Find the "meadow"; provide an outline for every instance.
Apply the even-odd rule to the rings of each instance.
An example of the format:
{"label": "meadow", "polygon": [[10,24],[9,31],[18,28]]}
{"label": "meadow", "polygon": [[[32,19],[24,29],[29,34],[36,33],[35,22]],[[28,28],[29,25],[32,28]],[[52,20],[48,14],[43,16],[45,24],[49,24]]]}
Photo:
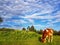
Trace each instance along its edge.
{"label": "meadow", "polygon": [[56,35],[54,35],[54,38],[52,43],[47,43],[49,42],[45,43],[40,42],[40,40],[41,34],[37,34],[36,32],[26,31],[18,30],[14,30],[16,31],[0,31],[0,45],[60,45],[60,36]]}

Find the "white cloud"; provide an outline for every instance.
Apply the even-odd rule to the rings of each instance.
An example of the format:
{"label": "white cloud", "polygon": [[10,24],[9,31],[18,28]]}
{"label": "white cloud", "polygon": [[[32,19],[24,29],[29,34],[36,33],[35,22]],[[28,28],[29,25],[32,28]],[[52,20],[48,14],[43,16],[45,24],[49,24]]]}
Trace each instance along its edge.
{"label": "white cloud", "polygon": [[[43,22],[49,21],[47,22],[47,25],[51,25],[52,24],[53,25],[53,23],[57,23],[57,22],[60,22],[60,11],[59,12],[56,12],[54,16],[52,15],[53,14],[52,12],[55,10],[55,8],[57,6],[57,4],[60,3],[55,0],[52,0],[52,1],[51,0],[5,0],[3,1],[3,0],[1,0],[0,2],[2,2],[0,3],[1,5],[0,6],[1,10],[0,10],[0,15],[1,15],[1,17],[3,17],[5,21],[7,22],[6,19],[11,19],[11,20],[8,20],[17,24],[20,24],[20,23],[23,24],[24,23],[25,24],[25,23],[29,23],[30,22],[31,24],[34,24],[35,23],[35,19],[40,19],[43,20]],[[20,19],[18,20],[19,19],[15,20],[13,19],[13,20],[11,18],[13,18],[13,16],[15,16],[18,15],[19,18],[23,18],[23,19]],[[35,26],[41,26],[41,25],[35,25]],[[57,19],[53,21],[53,19]],[[46,15],[44,15],[45,13]],[[24,17],[23,15],[25,15]],[[49,13],[52,13],[52,14]],[[54,5],[52,6],[52,5]],[[40,1],[40,2],[39,2]],[[43,3],[44,2],[44,3]],[[2,3],[2,4],[1,3]],[[59,18],[59,19],[58,18]],[[44,19],[44,20],[43,19]],[[11,20],[12,20],[12,21]],[[28,20],[28,21],[27,21]]]}
{"label": "white cloud", "polygon": [[52,19],[56,17],[54,16],[48,15],[44,15],[44,16],[36,14],[37,15],[33,14],[31,15],[21,16],[21,18],[33,19]]}
{"label": "white cloud", "polygon": [[27,21],[21,20],[11,20],[17,24],[20,24],[27,23]]}
{"label": "white cloud", "polygon": [[[39,2],[38,1],[40,0],[35,1],[37,0],[33,0],[32,1],[31,0],[30,1],[29,0],[25,0],[27,1],[25,2],[22,0],[12,0],[8,2],[13,3],[8,6],[5,4],[5,9],[10,11],[14,13],[20,13],[20,11],[23,15],[24,14],[28,12],[29,12],[33,11],[31,12],[38,11],[35,9],[41,10],[41,9],[43,10],[39,12],[41,13],[50,13],[52,11],[53,7],[47,3],[43,4],[43,2],[40,6],[38,3],[33,3],[32,2]],[[8,0],[4,1],[7,2],[7,1]],[[31,3],[28,3],[30,2]],[[46,7],[46,8],[45,9],[45,7]],[[47,11],[48,10],[50,11]]]}
{"label": "white cloud", "polygon": [[54,23],[52,24],[60,22],[60,19],[59,18],[57,19],[56,20],[51,22],[52,23]]}
{"label": "white cloud", "polygon": [[1,17],[5,19],[12,18],[14,16],[11,14],[7,14],[9,15],[1,15]]}
{"label": "white cloud", "polygon": [[31,23],[33,24],[34,22],[34,20],[32,19],[25,19],[27,20]]}
{"label": "white cloud", "polygon": [[[41,13],[35,13],[31,15],[20,16],[20,18],[29,19],[33,20],[32,22],[33,22],[35,21],[32,19],[42,19],[42,22],[44,22],[48,21],[48,23],[51,22],[55,22],[56,20],[53,21],[53,19],[55,19],[59,18],[60,20],[60,15],[59,11],[54,15],[49,15],[51,14],[43,15],[39,14]],[[58,20],[57,22],[59,22]],[[43,19],[44,19],[44,20],[43,21]]]}
{"label": "white cloud", "polygon": [[43,25],[37,24],[38,25],[33,25],[39,27],[43,27]]}
{"label": "white cloud", "polygon": [[34,26],[37,30],[44,29],[47,27],[44,25],[38,24],[34,24]]}

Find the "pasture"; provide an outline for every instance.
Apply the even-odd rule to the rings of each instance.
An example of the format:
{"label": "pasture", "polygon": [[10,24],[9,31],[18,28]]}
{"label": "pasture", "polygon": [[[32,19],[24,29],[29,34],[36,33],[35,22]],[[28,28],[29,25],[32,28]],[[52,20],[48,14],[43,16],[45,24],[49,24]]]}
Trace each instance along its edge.
{"label": "pasture", "polygon": [[60,45],[60,36],[56,35],[55,35],[52,43],[44,43],[40,42],[39,37],[40,39],[41,35],[34,32],[26,31],[22,31],[17,30],[13,31],[0,31],[0,45]]}

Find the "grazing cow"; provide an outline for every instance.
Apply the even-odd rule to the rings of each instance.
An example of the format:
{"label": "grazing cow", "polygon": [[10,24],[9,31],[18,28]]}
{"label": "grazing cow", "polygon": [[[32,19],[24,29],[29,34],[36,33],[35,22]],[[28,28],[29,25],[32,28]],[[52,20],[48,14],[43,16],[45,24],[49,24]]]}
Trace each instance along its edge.
{"label": "grazing cow", "polygon": [[53,38],[53,30],[49,28],[48,28],[44,30],[42,36],[41,41],[44,43],[46,43],[47,39],[49,41],[47,42],[52,42]]}

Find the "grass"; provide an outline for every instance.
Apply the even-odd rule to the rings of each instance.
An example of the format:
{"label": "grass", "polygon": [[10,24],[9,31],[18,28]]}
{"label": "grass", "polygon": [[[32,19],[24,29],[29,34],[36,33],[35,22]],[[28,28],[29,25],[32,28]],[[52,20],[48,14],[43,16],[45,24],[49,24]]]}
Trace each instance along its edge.
{"label": "grass", "polygon": [[0,31],[0,45],[60,45],[60,36],[56,36],[58,35],[54,36],[53,42],[51,43],[43,43],[39,41],[39,37],[40,37],[42,36],[34,32],[26,31],[22,31],[17,30],[13,31]]}

